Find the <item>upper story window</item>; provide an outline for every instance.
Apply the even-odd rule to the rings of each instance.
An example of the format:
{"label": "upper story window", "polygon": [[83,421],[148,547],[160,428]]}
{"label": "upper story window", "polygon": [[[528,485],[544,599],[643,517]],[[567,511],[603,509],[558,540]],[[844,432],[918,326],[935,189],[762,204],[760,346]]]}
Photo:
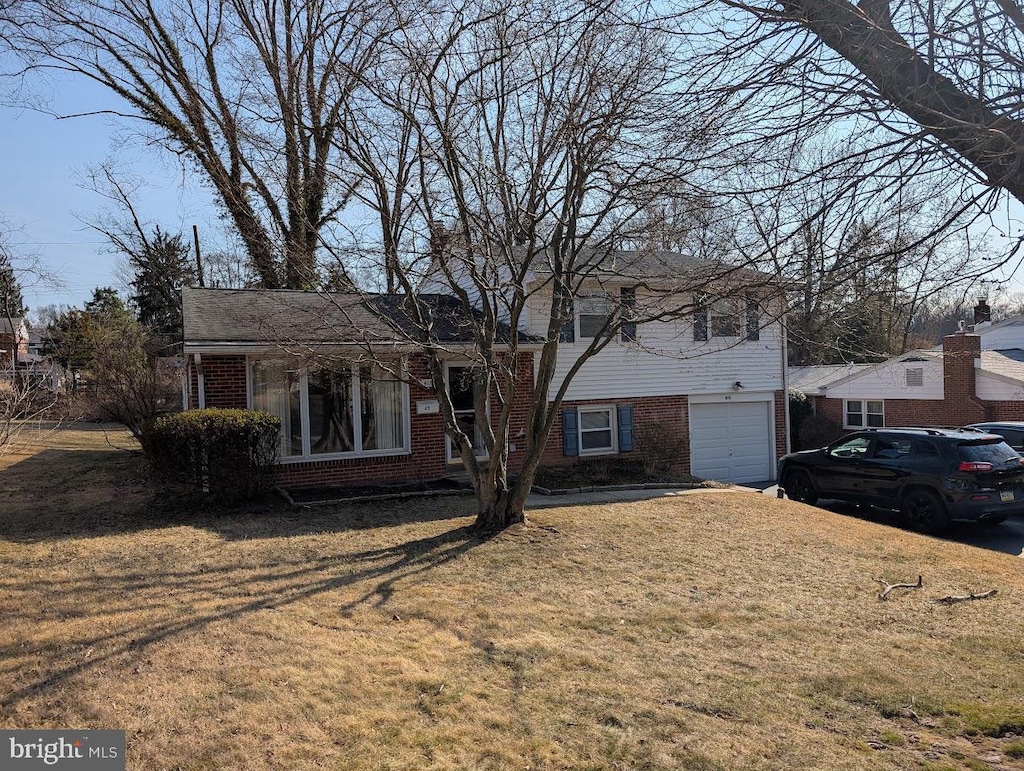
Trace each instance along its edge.
{"label": "upper story window", "polygon": [[[571,315],[562,325],[559,336],[560,342],[588,341],[607,332],[610,324],[614,329],[616,322],[614,317],[617,309],[616,299],[614,295],[606,293],[597,293],[579,297],[574,300]],[[632,287],[622,287],[618,294],[618,309],[621,314],[618,330],[620,339],[624,342],[637,341],[636,302],[636,290]]]}
{"label": "upper story window", "polygon": [[710,338],[744,338],[753,341],[760,339],[760,306],[756,298],[714,298],[704,293],[695,293],[693,303],[693,326],[694,340],[700,342],[706,341]]}
{"label": "upper story window", "polygon": [[614,306],[610,297],[606,295],[594,295],[586,297],[581,297],[577,302],[579,339],[592,339],[606,329],[614,310]]}
{"label": "upper story window", "polygon": [[379,365],[359,365],[346,362],[320,368],[297,368],[282,360],[256,360],[251,363],[252,406],[278,416],[282,423],[280,454],[285,459],[317,458],[336,455],[342,456],[399,454],[408,451],[409,401],[405,384]]}
{"label": "upper story window", "polygon": [[923,367],[906,368],[906,387],[923,387],[924,383],[924,371]]}
{"label": "upper story window", "polygon": [[739,337],[741,333],[741,320],[739,304],[734,298],[719,299],[711,306],[710,317],[710,333],[712,337]]}

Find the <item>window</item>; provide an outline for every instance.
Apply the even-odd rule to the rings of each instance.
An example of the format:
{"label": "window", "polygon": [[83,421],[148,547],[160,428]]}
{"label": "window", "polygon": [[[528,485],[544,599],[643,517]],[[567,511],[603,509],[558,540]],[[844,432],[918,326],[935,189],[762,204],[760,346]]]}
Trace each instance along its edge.
{"label": "window", "polygon": [[846,441],[834,447],[828,452],[830,456],[838,458],[851,458],[853,459],[864,458],[870,445],[870,438],[866,437],[856,437]]}
{"label": "window", "polygon": [[608,454],[616,452],[615,421],[615,407],[602,407],[598,408],[579,408],[579,438],[580,455]]}
{"label": "window", "polygon": [[861,400],[847,400],[845,408],[845,421],[844,426],[848,428],[879,427],[884,427],[884,403],[880,400],[865,401]]}
{"label": "window", "polygon": [[741,333],[741,319],[737,301],[728,298],[717,301],[712,307],[710,319],[710,329],[712,337],[739,337]]}
{"label": "window", "polygon": [[693,340],[700,342],[707,341],[709,337],[730,338],[738,338],[742,336],[745,322],[746,328],[746,340],[759,340],[760,309],[756,298],[719,298],[712,300],[704,293],[695,293],[693,297]]}
{"label": "window", "polygon": [[278,416],[282,422],[280,454],[283,459],[309,459],[339,455],[396,454],[408,451],[409,402],[405,385],[382,367],[342,363],[329,367],[310,369],[289,368],[284,361],[258,360],[251,363],[252,407]]}
{"label": "window", "polygon": [[923,374],[923,367],[906,368],[906,387],[923,387],[923,383],[924,379]]}
{"label": "window", "polygon": [[612,300],[605,295],[581,297],[577,304],[579,312],[579,339],[590,339],[595,337],[605,329],[614,311]]}

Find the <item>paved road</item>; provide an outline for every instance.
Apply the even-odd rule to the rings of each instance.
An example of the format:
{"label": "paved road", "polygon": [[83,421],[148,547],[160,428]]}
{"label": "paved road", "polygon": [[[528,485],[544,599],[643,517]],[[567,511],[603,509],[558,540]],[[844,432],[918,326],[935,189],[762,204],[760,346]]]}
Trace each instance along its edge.
{"label": "paved road", "polygon": [[[949,540],[1007,553],[1024,558],[1024,517],[1014,517],[999,525],[981,526],[964,523],[954,523],[943,537]],[[817,505],[822,508],[842,514],[893,526],[900,526],[896,513],[876,508],[864,509],[849,503],[832,500],[820,500]],[[764,488],[763,492],[773,497],[777,496],[777,486],[772,485]]]}

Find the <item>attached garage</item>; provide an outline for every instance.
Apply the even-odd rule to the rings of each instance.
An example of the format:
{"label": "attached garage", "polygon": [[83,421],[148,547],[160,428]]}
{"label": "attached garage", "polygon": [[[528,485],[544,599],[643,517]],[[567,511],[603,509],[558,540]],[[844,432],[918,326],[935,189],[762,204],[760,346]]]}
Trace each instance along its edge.
{"label": "attached garage", "polygon": [[699,477],[740,483],[765,481],[775,478],[773,415],[773,399],[744,394],[713,397],[714,401],[689,402],[689,417],[691,473]]}

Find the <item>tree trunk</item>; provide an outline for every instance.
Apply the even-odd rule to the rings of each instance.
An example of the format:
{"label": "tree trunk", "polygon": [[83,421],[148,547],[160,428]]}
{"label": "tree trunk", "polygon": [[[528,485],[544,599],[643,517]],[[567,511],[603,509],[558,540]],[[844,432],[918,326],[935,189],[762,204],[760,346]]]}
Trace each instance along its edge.
{"label": "tree trunk", "polygon": [[472,529],[480,533],[496,533],[513,525],[525,522],[525,503],[532,481],[532,474],[527,484],[523,484],[524,480],[520,478],[508,489],[490,495],[481,490],[477,491],[478,506],[477,517]]}

